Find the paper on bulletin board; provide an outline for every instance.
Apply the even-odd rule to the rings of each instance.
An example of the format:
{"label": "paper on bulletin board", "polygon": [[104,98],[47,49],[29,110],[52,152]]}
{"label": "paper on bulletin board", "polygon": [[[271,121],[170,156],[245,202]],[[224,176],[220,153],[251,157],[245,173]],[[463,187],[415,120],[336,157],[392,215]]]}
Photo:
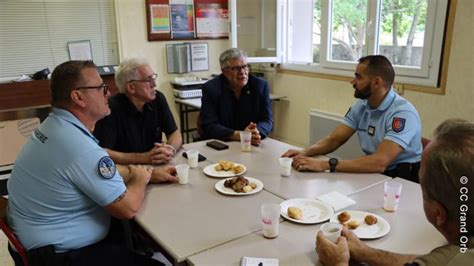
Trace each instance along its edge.
{"label": "paper on bulletin board", "polygon": [[191,70],[194,71],[204,71],[209,70],[208,49],[208,44],[206,43],[191,43]]}
{"label": "paper on bulletin board", "polygon": [[88,39],[84,41],[80,41],[68,42],[68,48],[70,59],[71,60],[92,60],[92,52],[91,43]]}
{"label": "paper on bulletin board", "polygon": [[151,16],[151,33],[169,33],[171,28],[170,27],[169,5],[163,4],[152,4],[154,5],[150,5],[151,10],[150,14]]}
{"label": "paper on bulletin board", "polygon": [[229,37],[229,13],[227,7],[220,3],[197,3],[196,6],[196,33],[198,38],[212,37],[210,38]]}
{"label": "paper on bulletin board", "polygon": [[194,28],[194,9],[193,0],[170,0],[171,25],[171,34],[172,39],[190,39],[194,38],[195,31]]}

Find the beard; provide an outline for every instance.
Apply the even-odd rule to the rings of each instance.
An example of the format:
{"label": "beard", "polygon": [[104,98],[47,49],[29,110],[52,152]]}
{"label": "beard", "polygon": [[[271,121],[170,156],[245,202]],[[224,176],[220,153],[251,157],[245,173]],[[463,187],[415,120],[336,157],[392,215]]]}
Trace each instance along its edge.
{"label": "beard", "polygon": [[370,97],[371,95],[371,88],[370,84],[359,90],[354,86],[353,87],[355,91],[354,92],[354,97],[360,99],[366,99]]}

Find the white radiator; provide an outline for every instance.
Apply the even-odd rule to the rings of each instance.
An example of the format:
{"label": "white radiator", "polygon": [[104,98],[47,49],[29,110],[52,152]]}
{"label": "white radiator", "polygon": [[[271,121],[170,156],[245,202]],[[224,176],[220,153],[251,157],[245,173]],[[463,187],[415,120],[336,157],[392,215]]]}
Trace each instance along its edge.
{"label": "white radiator", "polygon": [[[314,143],[328,135],[339,125],[340,125],[343,119],[341,116],[325,112],[320,111],[316,109],[311,109],[310,114],[310,134],[309,141],[310,145],[314,144]],[[352,159],[364,155],[364,154],[361,150],[358,139],[355,133],[345,144],[338,149],[332,153],[328,154],[328,156],[335,157],[342,159]]]}

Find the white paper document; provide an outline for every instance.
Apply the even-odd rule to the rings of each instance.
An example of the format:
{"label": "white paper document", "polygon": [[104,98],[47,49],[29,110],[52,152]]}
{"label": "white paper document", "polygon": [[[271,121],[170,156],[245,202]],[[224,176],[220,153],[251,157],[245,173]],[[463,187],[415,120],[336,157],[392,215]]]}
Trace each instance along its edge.
{"label": "white paper document", "polygon": [[241,261],[241,266],[277,266],[279,265],[279,261],[278,259],[264,258],[246,257],[243,257]]}
{"label": "white paper document", "polygon": [[333,191],[318,197],[316,198],[328,204],[333,207],[335,211],[345,208],[352,205],[356,203],[354,200],[336,191]]}

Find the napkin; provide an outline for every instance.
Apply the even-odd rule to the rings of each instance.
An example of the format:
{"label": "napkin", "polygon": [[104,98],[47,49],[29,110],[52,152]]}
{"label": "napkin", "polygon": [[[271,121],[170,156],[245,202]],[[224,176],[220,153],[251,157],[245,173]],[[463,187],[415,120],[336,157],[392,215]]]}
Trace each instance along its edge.
{"label": "napkin", "polygon": [[354,200],[336,191],[333,191],[318,197],[316,198],[328,204],[333,207],[335,211],[345,208],[352,205],[356,203]]}
{"label": "napkin", "polygon": [[243,257],[241,261],[241,266],[277,266],[279,265],[279,261],[278,259],[264,258],[246,257]]}

